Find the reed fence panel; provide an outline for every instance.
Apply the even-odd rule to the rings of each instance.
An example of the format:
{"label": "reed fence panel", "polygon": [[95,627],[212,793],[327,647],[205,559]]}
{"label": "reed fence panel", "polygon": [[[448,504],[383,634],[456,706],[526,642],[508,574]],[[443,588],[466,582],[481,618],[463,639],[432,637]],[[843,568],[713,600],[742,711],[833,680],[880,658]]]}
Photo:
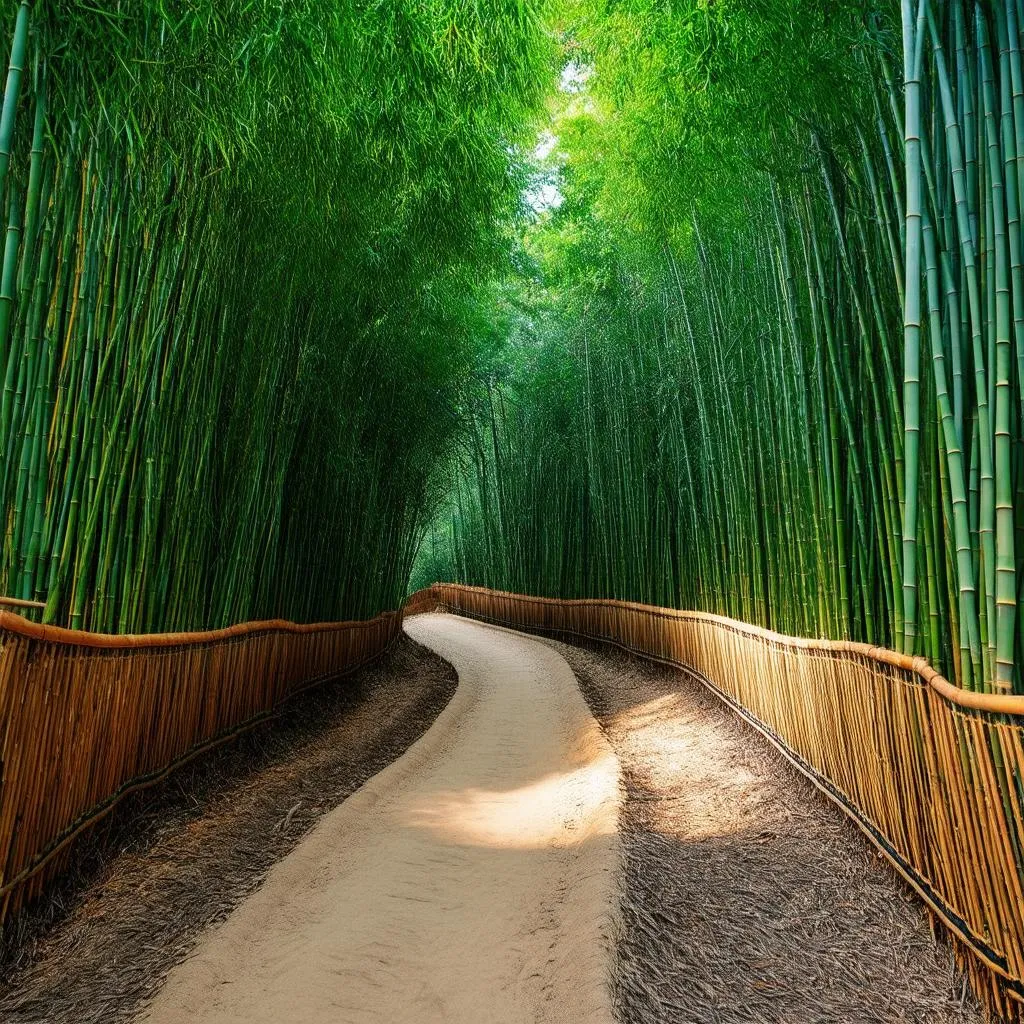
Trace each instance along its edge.
{"label": "reed fence panel", "polygon": [[279,621],[253,622],[211,632],[112,637],[39,625],[0,610],[0,920],[37,895],[66,863],[73,840],[107,814],[124,795],[155,783],[182,764],[271,716],[285,700],[314,685],[354,670],[382,654],[401,631],[402,612],[388,612],[367,621],[305,625]]}
{"label": "reed fence panel", "polygon": [[519,629],[604,642],[688,671],[715,691],[774,744],[857,824],[917,892],[947,931],[976,991],[999,1016],[1024,1022],[1024,697],[971,693],[951,685],[924,660],[861,644],[791,638],[723,617],[609,600],[553,600],[440,583],[416,598],[418,609],[436,607]]}

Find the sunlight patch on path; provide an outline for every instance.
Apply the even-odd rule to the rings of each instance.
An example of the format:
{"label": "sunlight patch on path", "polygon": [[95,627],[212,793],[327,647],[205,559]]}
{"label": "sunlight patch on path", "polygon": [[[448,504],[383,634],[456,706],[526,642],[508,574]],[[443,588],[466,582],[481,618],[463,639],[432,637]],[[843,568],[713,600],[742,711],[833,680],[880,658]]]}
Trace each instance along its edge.
{"label": "sunlight patch on path", "polygon": [[433,794],[411,808],[409,825],[431,831],[438,839],[451,843],[487,846],[498,849],[519,849],[570,848],[578,845],[584,836],[615,834],[615,817],[604,812],[613,803],[618,782],[618,765],[610,751],[596,757],[591,763],[569,772],[554,775],[511,791],[501,792],[474,789]]}

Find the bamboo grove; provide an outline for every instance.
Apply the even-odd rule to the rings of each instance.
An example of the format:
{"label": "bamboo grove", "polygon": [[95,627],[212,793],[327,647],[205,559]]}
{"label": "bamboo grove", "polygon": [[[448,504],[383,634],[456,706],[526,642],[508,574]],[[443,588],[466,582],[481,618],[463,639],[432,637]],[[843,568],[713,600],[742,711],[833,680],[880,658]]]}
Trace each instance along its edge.
{"label": "bamboo grove", "polygon": [[451,579],[519,592],[568,597],[613,597],[722,613],[791,634],[850,638],[925,656],[966,688],[1023,693],[1020,602],[1024,571],[1024,77],[1021,51],[1024,10],[1019,0],[906,0],[892,3],[670,5],[639,0],[627,12],[582,0],[573,6],[567,58],[578,71],[556,105],[556,152],[546,160],[564,201],[541,210],[521,232],[519,271],[494,288],[507,342],[485,360],[473,421],[450,468],[450,496],[421,553],[416,580]]}
{"label": "bamboo grove", "polygon": [[0,273],[0,594],[45,603],[44,621],[107,632],[203,628],[268,617],[323,620],[367,616],[400,603],[431,495],[429,471],[451,431],[481,310],[475,284],[495,258],[502,228],[519,204],[519,173],[509,157],[548,76],[549,46],[533,3],[460,3],[176,0],[26,0],[7,4],[0,23],[11,48],[0,122],[0,195],[5,226]]}
{"label": "bamboo grove", "polygon": [[[2,30],[12,46],[0,117],[0,198],[4,222],[0,287],[0,593],[45,604],[44,620],[110,632],[210,627],[272,615],[307,620],[369,615],[400,602],[418,550],[413,584],[448,578],[544,595],[621,597],[717,611],[787,632],[862,640],[925,656],[967,688],[1021,691],[1021,590],[1024,579],[1024,68],[1021,0],[841,0],[837,3],[554,0],[274,2],[27,0],[7,6]],[[547,121],[554,141],[547,156],[525,157]]]}

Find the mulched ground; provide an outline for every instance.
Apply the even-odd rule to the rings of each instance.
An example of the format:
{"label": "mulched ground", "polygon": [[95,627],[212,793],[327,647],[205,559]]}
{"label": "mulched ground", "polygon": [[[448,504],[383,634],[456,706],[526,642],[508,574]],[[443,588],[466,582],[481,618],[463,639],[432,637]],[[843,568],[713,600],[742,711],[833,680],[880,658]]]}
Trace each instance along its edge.
{"label": "mulched ground", "polygon": [[405,637],[376,665],[301,697],[279,718],[175,774],[161,788],[128,801],[75,854],[78,871],[48,903],[8,925],[0,949],[0,1019],[5,1024],[108,1024],[129,1019],[175,963],[184,958],[203,929],[223,918],[257,887],[271,866],[287,854],[316,822],[382,768],[396,759],[427,729],[454,693],[457,681],[451,666]]}
{"label": "mulched ground", "polygon": [[822,1024],[826,1022],[964,1024],[985,1019],[957,971],[949,947],[935,942],[923,907],[851,823],[783,759],[779,753],[704,688],[684,675],[614,651],[598,653],[553,643],[570,663],[621,761],[627,797],[623,811],[623,913],[615,996],[619,1018],[625,1024]]}

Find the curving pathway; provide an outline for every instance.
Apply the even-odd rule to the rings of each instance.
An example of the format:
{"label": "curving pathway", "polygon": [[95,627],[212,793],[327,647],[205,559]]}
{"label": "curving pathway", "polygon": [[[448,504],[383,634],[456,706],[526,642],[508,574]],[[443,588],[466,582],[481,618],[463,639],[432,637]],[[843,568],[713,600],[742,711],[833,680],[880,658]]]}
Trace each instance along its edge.
{"label": "curving pathway", "polygon": [[428,732],[408,752],[325,818],[289,856],[273,868],[261,888],[200,942],[192,957],[172,971],[143,1019],[148,1024],[330,1024],[459,1022],[609,1024],[613,1020],[609,985],[617,914],[619,765],[563,658],[549,647],[521,635],[444,615],[423,615],[406,622],[408,634],[452,663],[460,676],[456,695]]}

